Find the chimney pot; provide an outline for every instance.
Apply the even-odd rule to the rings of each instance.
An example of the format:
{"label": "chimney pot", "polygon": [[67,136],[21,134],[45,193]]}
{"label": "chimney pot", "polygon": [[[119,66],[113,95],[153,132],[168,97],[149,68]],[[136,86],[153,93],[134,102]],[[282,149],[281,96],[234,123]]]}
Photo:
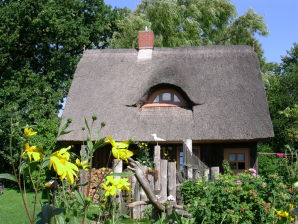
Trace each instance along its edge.
{"label": "chimney pot", "polygon": [[153,31],[146,30],[144,31],[139,31],[138,34],[138,43],[139,49],[142,49],[147,48],[152,49],[154,46],[154,35]]}

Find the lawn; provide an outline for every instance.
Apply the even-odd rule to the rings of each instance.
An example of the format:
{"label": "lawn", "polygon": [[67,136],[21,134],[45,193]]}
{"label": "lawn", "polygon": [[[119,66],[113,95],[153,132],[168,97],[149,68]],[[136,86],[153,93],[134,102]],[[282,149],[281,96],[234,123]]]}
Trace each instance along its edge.
{"label": "lawn", "polygon": [[[7,187],[4,191],[4,194],[0,195],[0,223],[7,224],[28,224],[29,222],[26,215],[23,205],[20,193],[16,190],[12,189],[7,189]],[[33,200],[34,194],[32,193],[27,193],[27,196],[29,200],[29,207],[33,209]],[[40,211],[40,207],[38,207],[36,212]]]}
{"label": "lawn", "polygon": [[[16,190],[12,189],[4,189],[4,194],[0,195],[0,224],[29,224],[22,201],[20,193]],[[124,220],[120,222],[124,224],[126,223],[133,224],[131,223],[140,224],[151,223],[150,221],[146,220],[140,221],[136,221],[128,219]],[[32,210],[33,207],[33,200],[34,194],[32,193],[27,193],[27,196],[29,200],[29,205]],[[39,213],[41,207],[37,207],[37,213]]]}

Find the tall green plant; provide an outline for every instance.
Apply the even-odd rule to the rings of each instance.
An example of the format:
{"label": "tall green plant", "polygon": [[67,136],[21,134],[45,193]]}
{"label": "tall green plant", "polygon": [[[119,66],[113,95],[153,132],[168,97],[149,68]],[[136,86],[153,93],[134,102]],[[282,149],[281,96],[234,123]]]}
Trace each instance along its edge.
{"label": "tall green plant", "polygon": [[[12,162],[13,174],[5,173],[0,174],[0,178],[6,179],[16,183],[21,194],[22,200],[29,222],[33,224],[38,221],[36,216],[37,212],[37,204],[41,204],[42,208],[38,216],[42,219],[38,222],[47,223],[64,223],[66,222],[86,224],[87,218],[100,219],[101,216],[106,216],[102,208],[103,201],[107,201],[107,198],[115,196],[118,191],[125,190],[130,190],[127,178],[113,178],[111,170],[106,169],[103,174],[94,187],[96,190],[95,194],[90,194],[91,178],[91,166],[94,153],[101,148],[108,144],[105,137],[97,137],[95,141],[91,141],[91,135],[94,122],[97,118],[93,115],[91,125],[85,118],[85,126],[88,133],[86,143],[85,149],[82,149],[79,156],[69,152],[71,146],[66,147],[56,150],[56,143],[47,149],[40,144],[33,145],[38,142],[38,134],[33,128],[28,126],[24,127],[23,136],[20,144],[24,146],[19,155],[18,164]],[[30,211],[26,193],[26,186],[25,182],[29,182],[34,192],[34,198],[33,209]],[[79,184],[77,182],[80,171],[89,169],[89,177],[87,182]],[[57,137],[70,133],[67,129],[72,120],[68,119],[59,132]],[[13,147],[10,143],[8,158],[14,158]],[[85,186],[87,190],[85,194],[77,189]],[[116,146],[115,150],[123,150],[117,147],[122,144],[115,142]],[[41,200],[40,192],[47,196]],[[11,129],[12,133],[12,138],[15,126],[13,124]],[[114,219],[114,213],[107,217]],[[98,134],[104,125],[102,122]],[[99,198],[95,198],[96,191]]]}

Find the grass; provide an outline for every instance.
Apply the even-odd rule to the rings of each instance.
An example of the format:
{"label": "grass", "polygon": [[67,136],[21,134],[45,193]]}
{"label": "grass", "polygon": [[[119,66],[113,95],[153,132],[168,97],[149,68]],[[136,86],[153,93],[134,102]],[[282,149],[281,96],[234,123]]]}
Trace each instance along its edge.
{"label": "grass", "polygon": [[[0,224],[29,224],[29,222],[22,202],[21,195],[18,191],[14,189],[9,189],[7,188],[4,190],[4,194],[0,195]],[[123,224],[148,224],[152,222],[148,220],[138,220],[124,219],[122,220],[117,220],[119,221]],[[33,209],[33,203],[34,193],[27,193],[28,203],[31,210]],[[37,210],[37,214],[40,210],[40,206],[39,205],[36,210]]]}
{"label": "grass", "polygon": [[[0,195],[0,223],[7,224],[28,224],[29,222],[24,209],[21,197],[21,195],[17,190],[11,189],[6,189],[8,188],[4,189],[4,194]],[[33,202],[34,194],[32,193],[27,193],[28,202],[31,209],[33,208]],[[37,207],[37,211],[40,211],[40,207]]]}

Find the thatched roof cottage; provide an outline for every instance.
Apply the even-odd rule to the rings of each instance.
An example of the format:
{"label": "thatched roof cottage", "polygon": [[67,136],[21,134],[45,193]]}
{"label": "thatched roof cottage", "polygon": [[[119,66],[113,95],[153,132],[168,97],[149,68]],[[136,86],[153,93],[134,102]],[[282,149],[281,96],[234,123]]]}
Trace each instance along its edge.
{"label": "thatched roof cottage", "polygon": [[[262,80],[257,56],[250,46],[212,46],[165,48],[153,48],[154,36],[152,31],[140,31],[139,36],[139,49],[117,49],[89,50],[85,51],[77,67],[71,87],[68,95],[67,102],[62,118],[64,119],[71,117],[73,121],[70,128],[74,131],[59,140],[80,145],[86,136],[82,130],[85,118],[90,118],[94,114],[107,124],[100,135],[111,135],[118,141],[134,138],[135,140],[152,143],[153,139],[151,134],[155,133],[166,141],[161,143],[163,150],[171,151],[171,156],[177,160],[178,166],[182,163],[182,146],[185,139],[192,140],[193,153],[208,166],[216,166],[221,165],[223,159],[228,159],[236,170],[246,169],[254,166],[256,159],[256,148],[257,142],[265,140],[274,136],[273,130],[268,108],[264,86]],[[97,158],[96,166],[103,166],[109,149],[101,150]]]}

